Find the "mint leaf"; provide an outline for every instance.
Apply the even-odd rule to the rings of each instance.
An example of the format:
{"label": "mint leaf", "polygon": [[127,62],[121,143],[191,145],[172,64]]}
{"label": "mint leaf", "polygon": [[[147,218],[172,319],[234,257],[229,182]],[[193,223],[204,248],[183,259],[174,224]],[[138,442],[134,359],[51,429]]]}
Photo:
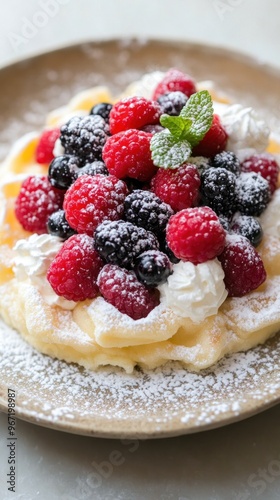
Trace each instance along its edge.
{"label": "mint leaf", "polygon": [[152,157],[154,164],[158,166],[166,169],[171,168],[178,168],[182,164],[187,161],[191,154],[191,146],[187,139],[179,139],[171,134],[170,130],[165,130],[154,135],[151,140],[151,145]]}
{"label": "mint leaf", "polygon": [[183,117],[179,116],[171,116],[167,114],[163,114],[160,118],[160,122],[162,126],[166,127],[175,138],[180,139],[184,138],[188,132],[192,124],[192,120],[188,119],[184,119]]}
{"label": "mint leaf", "polygon": [[179,116],[181,118],[184,120],[191,120],[192,124],[190,128],[187,133],[187,139],[190,143],[192,147],[196,146],[203,138],[210,128],[213,120],[213,104],[212,99],[210,94],[207,90],[203,90],[192,95],[190,97],[186,104],[183,108]]}

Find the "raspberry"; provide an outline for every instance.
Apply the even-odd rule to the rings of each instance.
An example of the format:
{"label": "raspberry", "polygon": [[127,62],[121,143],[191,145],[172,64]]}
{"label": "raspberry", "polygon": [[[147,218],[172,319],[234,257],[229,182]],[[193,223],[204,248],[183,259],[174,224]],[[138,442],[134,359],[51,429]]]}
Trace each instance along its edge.
{"label": "raspberry", "polygon": [[198,156],[213,157],[226,148],[227,140],[228,136],[220,121],[219,115],[214,114],[213,121],[211,127],[206,134],[200,143],[194,148],[192,153],[194,156]]}
{"label": "raspberry", "polygon": [[57,295],[62,296],[67,300],[80,301],[95,298],[98,294],[97,277],[103,265],[103,261],[93,247],[93,238],[83,234],[84,235],[73,235],[65,242],[53,261],[47,273],[47,278],[50,284]]}
{"label": "raspberry", "polygon": [[170,261],[166,254],[162,252],[155,250],[151,250],[143,253],[137,257],[135,264],[135,273],[139,280],[147,286],[154,287],[159,285],[165,282],[172,272],[172,266]]}
{"label": "raspberry", "polygon": [[162,95],[158,97],[158,102],[160,105],[162,115],[163,114],[165,113],[171,116],[178,116],[186,103],[188,99],[186,95],[183,93],[179,91],[174,91],[176,92],[170,92],[166,94]]}
{"label": "raspberry", "polygon": [[236,176],[230,171],[220,167],[211,167],[204,170],[201,175],[201,192],[203,203],[211,208],[219,215],[223,214],[226,215],[231,215],[235,212],[236,204]]}
{"label": "raspberry", "polygon": [[151,158],[150,143],[152,135],[148,133],[134,129],[131,129],[108,138],[103,150],[103,159],[110,173],[121,179],[121,178],[130,177],[143,182],[150,180],[156,172],[157,168],[153,163]]}
{"label": "raspberry", "polygon": [[122,313],[127,315],[135,320],[146,317],[159,303],[159,295],[158,290],[148,289],[141,283],[137,279],[134,273],[121,268],[115,265],[107,264],[102,269],[98,277],[98,284],[104,299],[115,307]]}
{"label": "raspberry", "polygon": [[60,128],[54,128],[52,129],[48,129],[43,131],[36,149],[35,154],[35,158],[37,163],[42,164],[48,164],[52,161],[54,157],[53,152],[56,140],[60,137]]}
{"label": "raspberry", "polygon": [[199,197],[200,178],[196,166],[187,163],[176,169],[166,169],[160,168],[157,172],[151,183],[152,190],[161,200],[170,205],[173,210],[177,211],[194,206],[198,203]]}
{"label": "raspberry", "polygon": [[259,287],[266,280],[266,274],[261,257],[255,249],[245,237],[237,235],[228,235],[226,241],[226,245],[224,250],[219,257],[222,266],[225,274],[224,280],[229,296],[240,297]]}
{"label": "raspberry", "polygon": [[125,98],[114,105],[111,111],[109,121],[111,135],[119,132],[131,129],[139,129],[145,125],[158,123],[161,112],[159,104],[155,101],[148,100],[143,97],[134,96],[134,97]]}
{"label": "raspberry", "polygon": [[124,182],[113,176],[106,176],[98,174],[94,176],[84,175],[78,178],[65,194],[64,207],[66,218],[71,227],[79,233],[85,233],[91,236],[99,223],[105,220],[117,220],[122,217],[124,208],[123,204],[125,198],[128,193],[128,190]]}
{"label": "raspberry", "polygon": [[30,176],[23,182],[15,204],[15,213],[18,220],[24,229],[28,231],[40,234],[47,233],[47,222],[50,215],[54,212],[61,208],[63,201],[64,192],[63,192],[52,187],[47,177],[45,176]]}
{"label": "raspberry", "polygon": [[104,260],[109,263],[116,264],[120,266],[129,268],[133,267],[135,259],[142,253],[148,250],[158,249],[159,244],[157,239],[154,234],[121,219],[120,221],[105,221],[97,227],[94,236],[94,244],[96,249]]}
{"label": "raspberry", "polygon": [[259,174],[251,172],[243,172],[237,179],[237,208],[242,214],[255,216],[259,216],[266,208],[270,199],[270,190],[269,186],[268,181]]}
{"label": "raspberry", "polygon": [[173,211],[169,205],[161,201],[154,193],[143,190],[135,190],[126,197],[124,204],[124,217],[127,221],[132,223],[156,234],[162,233],[165,229],[169,218],[173,215]]}
{"label": "raspberry", "polygon": [[258,173],[264,178],[268,181],[270,188],[271,194],[276,190],[277,185],[279,170],[279,166],[278,164],[272,155],[265,153],[260,154],[255,154],[248,158],[242,163],[241,168],[243,172],[253,172]]}
{"label": "raspberry", "polygon": [[255,218],[251,216],[237,214],[233,219],[230,229],[235,233],[243,236],[247,238],[254,247],[257,247],[261,242],[263,237],[263,233],[261,225],[259,221]]}
{"label": "raspberry", "polygon": [[188,75],[172,67],[165,75],[163,79],[157,86],[154,92],[153,97],[154,100],[157,100],[159,96],[163,95],[170,92],[179,91],[189,97],[196,92],[196,87],[194,82],[192,78]]}
{"label": "raspberry", "polygon": [[218,168],[223,168],[230,171],[231,172],[236,175],[239,175],[240,171],[240,163],[238,159],[234,153],[229,151],[224,151],[220,153],[219,153],[213,158],[211,162],[211,166]]}
{"label": "raspberry", "polygon": [[167,227],[167,242],[170,248],[174,253],[177,258],[197,264],[214,258],[224,250],[226,233],[216,214],[208,207],[198,207],[196,208],[189,208],[181,211],[171,217]]}
{"label": "raspberry", "polygon": [[70,119],[66,124],[61,127],[61,136],[60,138],[62,146],[64,146],[66,154],[75,155],[85,162],[92,162],[96,160],[100,160],[102,155],[102,149],[107,139],[107,135],[109,132],[109,126],[101,116],[97,115],[90,115],[85,117],[76,116]]}

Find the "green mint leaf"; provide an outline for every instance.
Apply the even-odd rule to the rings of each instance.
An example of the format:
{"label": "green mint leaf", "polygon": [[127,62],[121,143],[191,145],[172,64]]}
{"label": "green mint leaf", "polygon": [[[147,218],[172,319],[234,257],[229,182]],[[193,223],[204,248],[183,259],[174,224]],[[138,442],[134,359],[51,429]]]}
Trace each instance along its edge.
{"label": "green mint leaf", "polygon": [[212,99],[210,94],[207,90],[203,90],[192,95],[190,97],[186,104],[183,108],[179,116],[184,120],[191,120],[192,124],[187,133],[186,139],[189,141],[192,147],[196,146],[203,138],[210,128],[213,120],[213,104]]}
{"label": "green mint leaf", "polygon": [[162,126],[166,127],[175,138],[179,140],[180,139],[185,138],[192,124],[192,120],[188,119],[184,119],[183,117],[179,116],[171,116],[167,114],[163,114],[160,118],[160,122]]}
{"label": "green mint leaf", "polygon": [[178,168],[182,164],[187,161],[191,154],[191,146],[187,139],[179,139],[172,135],[168,129],[163,131],[154,135],[151,140],[151,145],[152,157],[154,164],[158,166],[166,169],[171,168]]}

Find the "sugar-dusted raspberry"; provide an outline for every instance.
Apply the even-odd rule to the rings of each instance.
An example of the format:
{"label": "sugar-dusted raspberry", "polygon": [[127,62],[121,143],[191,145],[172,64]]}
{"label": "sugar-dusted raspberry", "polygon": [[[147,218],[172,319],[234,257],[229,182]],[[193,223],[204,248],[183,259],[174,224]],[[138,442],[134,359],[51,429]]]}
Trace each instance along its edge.
{"label": "sugar-dusted raspberry", "polygon": [[37,163],[42,164],[49,164],[54,158],[53,152],[56,140],[60,137],[60,128],[52,128],[51,129],[47,129],[43,131],[38,143],[35,153],[35,158]]}
{"label": "sugar-dusted raspberry", "polygon": [[78,178],[71,186],[66,193],[63,207],[65,211],[66,218],[71,227],[79,233],[85,233],[91,236],[99,223],[105,220],[117,220],[122,217],[124,209],[124,200],[128,193],[127,187],[125,183],[114,176],[106,176],[98,174],[94,176],[84,175]]}
{"label": "sugar-dusted raspberry", "polygon": [[18,220],[24,229],[28,231],[40,234],[47,233],[47,222],[50,215],[62,207],[64,192],[52,187],[47,177],[48,176],[30,176],[23,182],[15,204],[15,213]]}
{"label": "sugar-dusted raspberry", "polygon": [[124,99],[116,103],[113,107],[110,113],[109,123],[110,127],[110,133],[115,134],[119,132],[131,129],[139,129],[148,124],[155,124],[159,122],[161,111],[160,106],[158,102],[149,100],[143,97],[137,96],[133,96]]}
{"label": "sugar-dusted raspberry", "polygon": [[196,92],[196,88],[194,80],[188,75],[172,67],[165,75],[161,82],[157,86],[154,92],[153,97],[154,100],[157,100],[160,95],[163,95],[169,92],[179,91],[189,97]]}
{"label": "sugar-dusted raspberry", "polygon": [[259,287],[266,280],[266,272],[261,257],[246,237],[238,235],[228,235],[226,239],[226,244],[224,249],[219,258],[225,274],[224,280],[229,296],[240,297]]}
{"label": "sugar-dusted raspberry", "polygon": [[222,151],[225,150],[227,142],[228,136],[224,128],[221,123],[218,115],[214,114],[212,125],[202,140],[193,150],[192,154],[195,156],[204,156],[209,158],[213,157]]}
{"label": "sugar-dusted raspberry", "polygon": [[141,227],[138,227],[131,223],[122,220],[116,221],[109,221],[107,220],[100,224],[97,228],[94,235],[94,244],[101,257],[108,263],[116,264],[122,267],[132,268],[137,257],[142,253],[148,250],[154,249],[158,249],[159,244],[157,239],[154,234]]}
{"label": "sugar-dusted raspberry", "polygon": [[136,320],[146,317],[159,303],[159,295],[158,290],[150,289],[146,288],[143,284],[138,281],[134,273],[121,268],[115,265],[110,264],[106,264],[101,271],[98,277],[98,285],[101,293],[106,301],[113,305],[122,313],[127,315],[133,319]]}
{"label": "sugar-dusted raspberry", "polygon": [[103,149],[103,159],[110,174],[114,175],[120,179],[130,177],[143,182],[150,180],[156,172],[157,168],[154,164],[151,157],[150,143],[152,134],[142,131],[133,129],[113,135],[114,136],[109,137]]}
{"label": "sugar-dusted raspberry", "polygon": [[198,202],[199,198],[200,179],[198,171],[195,165],[187,163],[176,169],[166,169],[160,168],[152,180],[151,185],[153,191],[161,200],[170,205],[173,210],[176,211],[195,206]]}
{"label": "sugar-dusted raspberry", "polygon": [[275,190],[277,186],[278,177],[279,173],[279,166],[277,162],[273,156],[267,153],[256,154],[251,156],[247,158],[243,162],[240,169],[244,172],[253,172],[258,173],[264,178],[268,181],[271,193],[272,194]]}
{"label": "sugar-dusted raspberry", "polygon": [[95,298],[98,294],[97,277],[104,263],[98,254],[94,249],[93,244],[93,239],[87,235],[83,234],[71,236],[63,245],[51,264],[47,274],[47,278],[56,294],[63,297],[68,300],[79,301]]}
{"label": "sugar-dusted raspberry", "polygon": [[225,244],[226,233],[217,216],[211,208],[207,207],[197,207],[182,210],[171,217],[167,226],[166,238],[169,246],[177,258],[197,264],[215,258],[223,251]]}

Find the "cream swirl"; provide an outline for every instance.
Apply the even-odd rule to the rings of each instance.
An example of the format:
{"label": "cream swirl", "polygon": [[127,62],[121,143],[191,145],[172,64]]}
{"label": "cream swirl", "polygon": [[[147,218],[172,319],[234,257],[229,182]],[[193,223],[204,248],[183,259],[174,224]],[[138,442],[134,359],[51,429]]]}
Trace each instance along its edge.
{"label": "cream swirl", "polygon": [[28,238],[19,240],[13,248],[15,255],[13,262],[13,270],[17,279],[21,281],[29,280],[40,292],[46,302],[50,305],[57,305],[65,309],[73,309],[77,303],[62,298],[56,295],[46,278],[46,274],[49,267],[54,258],[62,246],[62,241],[57,237],[46,234],[39,235],[37,234],[33,234]]}
{"label": "cream swirl", "polygon": [[259,119],[258,115],[254,109],[250,107],[244,107],[240,104],[235,104],[233,105],[220,105],[216,107],[216,109],[221,119],[221,122],[229,136],[227,145],[227,149],[231,151],[236,152],[245,148],[250,148],[254,149],[258,152],[262,152],[268,147],[270,131],[265,121]]}
{"label": "cream swirl", "polygon": [[161,298],[161,302],[174,311],[179,316],[189,318],[195,322],[202,322],[206,317],[217,314],[219,308],[228,295],[223,281],[224,273],[218,259],[195,265],[190,262],[185,262],[181,261],[173,266],[173,273],[164,284],[159,287]]}

